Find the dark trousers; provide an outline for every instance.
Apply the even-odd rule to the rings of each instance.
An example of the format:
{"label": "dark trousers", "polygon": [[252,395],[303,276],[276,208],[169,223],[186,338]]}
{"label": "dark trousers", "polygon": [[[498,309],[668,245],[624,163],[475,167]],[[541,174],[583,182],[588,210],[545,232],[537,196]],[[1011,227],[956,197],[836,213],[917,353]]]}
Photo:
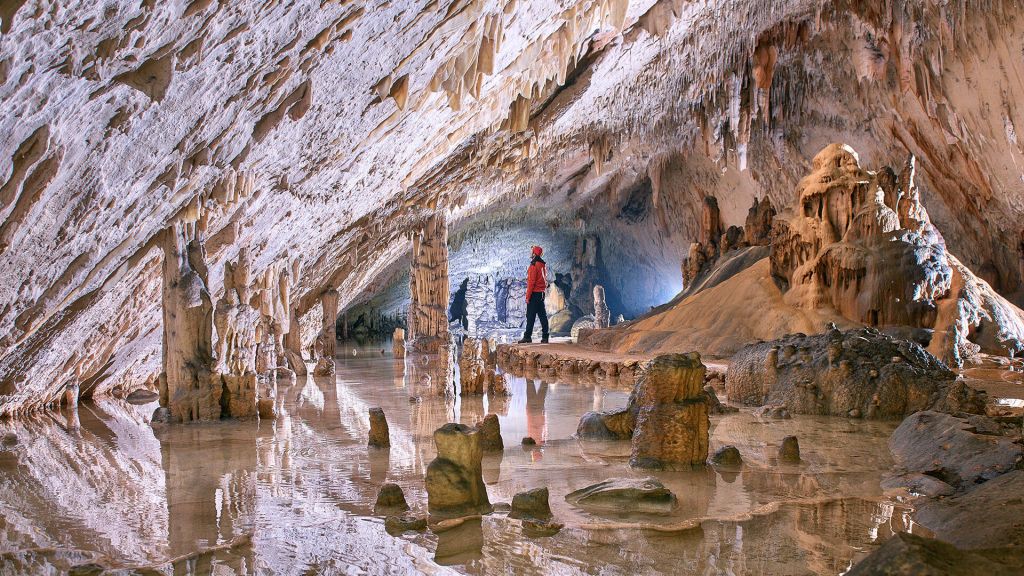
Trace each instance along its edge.
{"label": "dark trousers", "polygon": [[549,333],[549,327],[547,314],[545,309],[544,296],[544,292],[534,292],[531,295],[527,305],[525,335],[525,339],[532,339],[535,321],[539,315],[542,332],[542,337],[547,340]]}

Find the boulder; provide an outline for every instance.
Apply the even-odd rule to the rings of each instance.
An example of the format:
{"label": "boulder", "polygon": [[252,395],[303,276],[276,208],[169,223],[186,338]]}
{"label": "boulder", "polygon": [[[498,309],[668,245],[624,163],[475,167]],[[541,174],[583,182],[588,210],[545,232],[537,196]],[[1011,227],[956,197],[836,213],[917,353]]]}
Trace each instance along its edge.
{"label": "boulder", "polygon": [[448,518],[488,513],[492,510],[487,494],[482,475],[482,456],[481,433],[475,429],[462,424],[448,423],[436,430],[433,435],[438,455],[427,467],[425,481],[428,498],[428,510],[432,517]]}
{"label": "boulder", "polygon": [[386,483],[380,488],[374,509],[395,510],[405,511],[409,509],[401,487],[393,483]]}
{"label": "boulder", "polygon": [[890,437],[889,447],[899,466],[909,473],[921,473],[934,477],[959,490],[964,490],[1005,473],[1019,466],[1022,458],[1022,447],[1010,437],[979,433],[976,425],[972,425],[968,419],[932,411],[924,411],[913,414],[903,421]]}
{"label": "boulder", "polygon": [[737,448],[731,445],[727,445],[719,449],[712,455],[711,460],[714,464],[725,466],[739,466],[743,464],[742,456]]}
{"label": "boulder", "polygon": [[1007,576],[1021,574],[1024,569],[1024,553],[1021,549],[1009,550],[987,550],[975,552],[961,550],[946,542],[900,531],[847,572],[847,576],[971,576],[983,574],[987,576]]}
{"label": "boulder", "polygon": [[479,432],[481,448],[485,451],[502,451],[504,447],[500,431],[500,424],[497,415],[493,414],[487,414],[481,421],[477,423],[476,427]]}
{"label": "boulder", "polygon": [[802,334],[789,335],[777,340],[749,345],[736,354],[726,376],[726,390],[729,400],[749,405],[785,405],[792,413],[805,414],[848,416],[852,413],[871,419],[901,418],[916,411],[945,405],[947,396],[965,392],[956,386],[956,375],[940,361],[913,342],[897,339],[870,328],[840,331],[833,327],[824,334],[809,336]]}
{"label": "boulder", "polygon": [[369,423],[370,425],[368,437],[368,446],[378,448],[385,448],[390,447],[389,427],[383,410],[379,407],[374,407],[369,409]]}
{"label": "boulder", "polygon": [[421,532],[427,530],[427,522],[426,518],[409,516],[388,516],[385,520],[385,529],[388,534],[395,535],[410,531]]}
{"label": "boulder", "polygon": [[709,423],[707,399],[703,390],[705,368],[697,353],[660,355],[650,362],[641,374],[634,390],[634,404],[638,406],[635,429],[632,438],[631,465],[639,468],[676,469],[705,464],[708,456]]}
{"label": "boulder", "polygon": [[551,511],[549,505],[549,492],[546,487],[542,487],[519,493],[514,496],[511,505],[511,511],[508,517],[516,518],[547,519],[551,517]]}
{"label": "boulder", "polygon": [[677,501],[676,496],[655,478],[648,477],[643,479],[625,478],[615,478],[591,485],[567,494],[565,498],[567,502],[583,508],[601,511],[626,513],[631,512],[659,514],[668,514],[675,508]]}
{"label": "boulder", "polygon": [[932,532],[935,536],[962,548],[973,549],[1007,546],[1024,547],[1024,496],[1024,470],[1015,470],[973,487],[965,493],[942,499],[930,501],[920,505],[914,520]]}
{"label": "boulder", "polygon": [[792,463],[797,463],[801,461],[799,444],[797,436],[786,436],[783,440],[778,452],[778,459],[783,462]]}

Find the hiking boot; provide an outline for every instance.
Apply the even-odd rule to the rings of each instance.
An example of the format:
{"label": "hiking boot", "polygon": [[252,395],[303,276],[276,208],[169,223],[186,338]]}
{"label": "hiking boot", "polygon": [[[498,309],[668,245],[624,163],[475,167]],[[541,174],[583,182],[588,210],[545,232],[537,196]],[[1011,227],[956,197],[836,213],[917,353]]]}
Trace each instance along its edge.
{"label": "hiking boot", "polygon": [[528,343],[532,343],[532,339],[524,337],[516,343],[523,344]]}
{"label": "hiking boot", "polygon": [[543,336],[540,342],[545,344],[549,343],[549,340],[547,336]]}

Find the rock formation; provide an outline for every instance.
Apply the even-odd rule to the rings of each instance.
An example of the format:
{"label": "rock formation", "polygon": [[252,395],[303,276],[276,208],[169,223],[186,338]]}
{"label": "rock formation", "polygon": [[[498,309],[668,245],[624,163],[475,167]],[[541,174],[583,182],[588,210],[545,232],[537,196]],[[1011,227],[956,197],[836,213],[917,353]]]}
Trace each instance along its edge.
{"label": "rock formation", "polygon": [[395,328],[393,335],[392,350],[394,358],[399,359],[404,358],[406,354],[405,337],[405,330],[401,328]]}
{"label": "rock formation", "polygon": [[531,518],[543,520],[551,517],[551,511],[549,505],[549,491],[547,487],[542,487],[515,494],[511,504],[510,518]]}
{"label": "rock formation", "polygon": [[711,458],[711,462],[718,465],[732,467],[743,465],[743,460],[740,452],[735,446],[727,445],[715,451]]}
{"label": "rock formation", "polygon": [[977,403],[961,395],[969,392],[947,367],[915,343],[891,337],[871,328],[843,332],[833,327],[825,334],[810,336],[799,334],[773,341],[750,345],[736,354],[726,376],[726,393],[731,401],[757,406],[783,406],[793,413],[875,418],[900,418],[915,411],[938,407],[978,411]]}
{"label": "rock formation", "polygon": [[801,461],[799,442],[797,436],[786,436],[783,440],[779,448],[778,457],[780,461],[790,463],[797,463]]}
{"label": "rock formation", "polygon": [[412,348],[421,353],[438,353],[449,344],[447,307],[449,302],[448,249],[447,242],[448,234],[447,221],[443,212],[428,217],[412,235],[412,262],[410,276],[410,287],[411,299],[408,316],[408,342]]}
{"label": "rock formation", "polygon": [[375,505],[375,511],[394,511],[403,512],[409,510],[409,506],[405,498],[403,490],[397,484],[391,483],[385,483],[379,490]]}
{"label": "rock formation", "polygon": [[907,326],[933,329],[935,333],[930,350],[945,361],[958,366],[978,349],[1010,356],[1024,350],[1024,318],[1014,306],[1002,299],[947,252],[945,242],[928,217],[915,182],[916,159],[911,156],[897,178],[891,170],[874,173],[861,168],[857,154],[847,145],[831,144],[814,157],[812,172],[797,185],[797,205],[777,216],[772,234],[771,272],[786,292],[785,301],[799,308],[832,308],[845,318],[871,326]]}
{"label": "rock formation", "polygon": [[164,231],[162,240],[163,254],[163,371],[159,377],[160,406],[168,408],[171,421],[214,420],[220,418],[222,386],[216,368],[213,346],[213,305],[207,286],[208,271],[201,222],[178,223]]}
{"label": "rock formation", "polygon": [[947,542],[906,532],[899,532],[848,571],[848,576],[881,576],[909,574],[920,576],[971,576],[977,574],[996,576],[1011,576],[1024,572],[1024,558],[1016,550],[992,549],[975,551],[961,550]]}
{"label": "rock formation", "polygon": [[389,428],[383,408],[378,407],[369,408],[369,423],[368,446],[376,448],[386,448],[390,447],[390,437]]}
{"label": "rock formation", "polygon": [[320,332],[317,339],[318,349],[318,359],[314,373],[319,376],[333,376],[335,372],[336,328],[336,321],[338,313],[339,293],[333,289],[329,289],[321,295],[322,323]]}
{"label": "rock formation", "polygon": [[460,424],[449,423],[436,430],[433,436],[437,451],[437,456],[427,467],[425,481],[428,498],[428,509],[432,517],[443,518],[488,513],[492,510],[483,480],[482,471],[482,455],[481,434],[476,429]]}
{"label": "rock formation", "polygon": [[213,321],[217,331],[216,350],[223,381],[223,396],[221,402],[227,415],[239,417],[254,415],[257,408],[257,369],[266,367],[257,365],[257,349],[263,332],[261,313],[250,304],[254,297],[250,290],[251,277],[247,252],[243,250],[239,255],[237,263],[225,263],[224,276],[224,297],[218,301]]}
{"label": "rock formation", "polygon": [[644,479],[621,478],[611,479],[579,489],[566,495],[566,501],[578,506],[596,511],[624,513],[668,514],[675,508],[677,503],[676,496],[657,479],[649,477]]}
{"label": "rock formation", "polygon": [[504,447],[500,431],[500,424],[497,415],[493,414],[487,414],[481,421],[476,424],[476,429],[479,431],[481,448],[484,452],[502,451]]}
{"label": "rock formation", "polygon": [[485,353],[483,347],[489,344],[484,340],[466,337],[463,342],[462,351],[458,362],[460,374],[461,395],[485,394],[487,388],[488,373],[484,357]]}
{"label": "rock formation", "polygon": [[631,467],[675,470],[704,464],[708,456],[709,424],[707,400],[703,392],[705,368],[696,353],[659,356],[651,361],[642,372],[635,389],[637,413],[635,429],[632,436]]}
{"label": "rock formation", "polygon": [[610,311],[607,305],[606,301],[604,288],[599,285],[595,285],[593,290],[594,310],[594,323],[596,328],[608,328],[610,325]]}
{"label": "rock formation", "polygon": [[705,369],[697,353],[661,355],[649,362],[641,371],[625,408],[606,412],[589,412],[581,418],[576,436],[586,439],[632,439],[631,465],[643,468],[670,469],[685,468],[704,464],[708,455],[708,401],[703,389]]}

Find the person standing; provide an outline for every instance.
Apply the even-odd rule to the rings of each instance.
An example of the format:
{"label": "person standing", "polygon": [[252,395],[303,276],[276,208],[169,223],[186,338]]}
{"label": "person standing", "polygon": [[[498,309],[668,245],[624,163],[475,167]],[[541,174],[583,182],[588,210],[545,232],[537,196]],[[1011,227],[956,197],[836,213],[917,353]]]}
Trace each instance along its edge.
{"label": "person standing", "polygon": [[531,261],[527,273],[526,300],[527,304],[525,333],[519,343],[531,343],[535,321],[539,315],[542,332],[541,343],[548,343],[549,337],[549,326],[545,307],[544,298],[546,287],[546,263],[541,257],[543,250],[540,246],[533,246]]}

